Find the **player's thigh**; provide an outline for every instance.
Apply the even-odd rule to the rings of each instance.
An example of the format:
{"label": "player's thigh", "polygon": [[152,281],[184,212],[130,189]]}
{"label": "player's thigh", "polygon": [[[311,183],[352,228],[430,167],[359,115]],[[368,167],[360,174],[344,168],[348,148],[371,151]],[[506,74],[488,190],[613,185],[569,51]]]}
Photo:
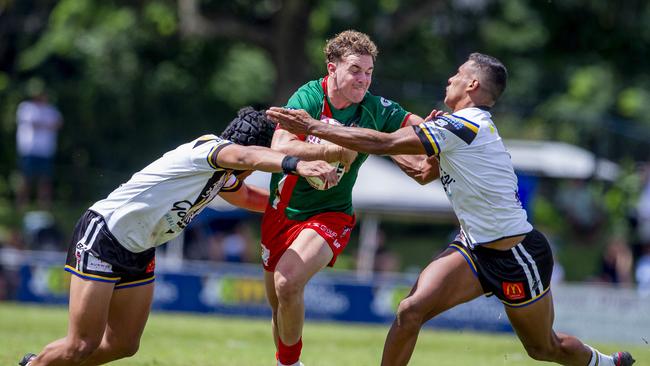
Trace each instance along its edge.
{"label": "player's thigh", "polygon": [[483,294],[483,290],[478,279],[463,256],[456,250],[447,248],[430,263],[421,273],[407,298],[409,305],[426,314],[427,319],[457,305],[473,299]]}
{"label": "player's thigh", "polygon": [[101,340],[107,322],[111,300],[114,289],[114,283],[103,282],[84,279],[73,275],[70,284],[69,319],[68,337],[75,339],[81,339],[95,341]]}
{"label": "player's thigh", "polygon": [[105,339],[111,343],[119,342],[132,344],[138,342],[142,334],[149,315],[153,297],[154,283],[133,287],[116,289],[111,300],[108,320],[106,328]]}
{"label": "player's thigh", "polygon": [[527,306],[514,308],[506,306],[505,309],[512,326],[524,346],[529,347],[540,347],[549,346],[553,338],[553,331],[552,327],[554,319],[554,313],[552,295],[549,290],[547,294],[537,301]]}
{"label": "player's thigh", "polygon": [[333,253],[326,240],[315,231],[311,229],[304,229],[300,233],[281,257],[276,267],[276,281],[279,276],[289,279],[293,282],[304,285],[311,277],[327,265],[333,257]]}

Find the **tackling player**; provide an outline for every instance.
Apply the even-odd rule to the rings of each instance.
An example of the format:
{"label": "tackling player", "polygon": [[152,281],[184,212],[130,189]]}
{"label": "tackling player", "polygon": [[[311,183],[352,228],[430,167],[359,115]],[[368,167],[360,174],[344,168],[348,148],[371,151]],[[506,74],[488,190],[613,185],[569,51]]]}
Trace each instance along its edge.
{"label": "tackling player", "polygon": [[27,354],[19,365],[98,365],[136,354],[152,303],[156,247],[176,237],[204,207],[218,195],[232,204],[254,211],[262,212],[268,200],[268,191],[243,184],[243,180],[254,170],[318,177],[335,185],[337,179],[335,169],[324,161],[308,162],[268,149],[275,126],[262,113],[249,108],[243,108],[221,136],[206,135],[176,148],[133,175],[129,181],[89,208],[80,219],[74,231],[65,268],[71,275],[69,305],[69,326],[67,336],[49,344],[37,355]]}
{"label": "tackling player", "polygon": [[513,327],[527,352],[533,359],[577,366],[629,366],[635,362],[628,352],[620,352],[607,356],[584,344],[576,338],[553,330],[554,313],[550,282],[553,265],[551,249],[544,235],[530,226],[517,194],[517,181],[510,157],[503,144],[489,111],[506,87],[507,72],[505,66],[495,58],[474,52],[448,81],[444,103],[452,110],[451,114],[434,110],[424,123],[387,134],[367,129],[323,126],[304,111],[271,108],[266,114],[292,133],[314,135],[357,151],[376,154],[425,154],[439,158],[439,176],[461,226],[460,235],[422,271],[408,296],[400,302],[395,320],[387,336],[381,365],[406,365],[412,355],[421,325],[446,310],[484,294],[497,296],[505,305],[505,310]]}
{"label": "tackling player", "polygon": [[[304,287],[313,276],[327,265],[332,266],[349,241],[349,235],[355,224],[351,195],[358,171],[367,156],[335,145],[307,143],[305,134],[295,134],[283,129],[277,129],[273,137],[272,148],[307,160],[320,159],[331,162],[340,160],[348,169],[337,186],[327,190],[316,190],[306,180],[295,176],[273,175],[270,189],[271,197],[263,218],[261,244],[267,297],[272,309],[273,334],[277,349],[278,365],[299,365],[302,345],[301,337],[304,320]],[[324,78],[308,82],[296,91],[287,104],[288,108],[302,109],[324,126],[329,125],[320,120],[334,119],[346,126],[359,126],[386,132],[392,132],[407,124],[419,124],[423,119],[408,112],[394,102],[369,93],[377,48],[366,34],[349,30],[336,35],[325,47],[327,74]],[[393,157],[401,167],[413,167],[425,157]],[[408,172],[417,179],[422,179],[427,170],[411,168]]]}

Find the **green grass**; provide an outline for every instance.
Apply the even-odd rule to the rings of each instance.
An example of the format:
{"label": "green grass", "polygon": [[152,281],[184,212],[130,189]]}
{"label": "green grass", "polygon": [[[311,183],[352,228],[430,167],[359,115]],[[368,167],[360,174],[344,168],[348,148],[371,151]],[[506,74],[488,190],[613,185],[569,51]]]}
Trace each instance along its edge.
{"label": "green grass", "polygon": [[[274,348],[271,338],[269,321],[256,319],[228,318],[210,315],[201,316],[170,313],[154,313],[150,318],[142,340],[140,350],[134,357],[113,363],[117,365],[149,366],[220,365],[236,366],[274,365]],[[528,358],[516,338],[511,335],[499,335],[462,332],[447,332],[426,330],[422,332],[410,365],[435,365],[439,366],[476,365],[542,365]],[[308,322],[304,332],[303,362],[308,366],[343,365],[359,366],[379,364],[384,339],[388,325],[375,326]],[[27,306],[22,304],[0,303],[0,365],[14,365],[26,351],[38,352],[46,343],[65,335],[67,316],[65,308],[55,307]],[[626,346],[636,357],[638,365],[650,365],[650,346],[644,345]],[[597,345],[607,352],[612,352],[621,348],[615,345]]]}

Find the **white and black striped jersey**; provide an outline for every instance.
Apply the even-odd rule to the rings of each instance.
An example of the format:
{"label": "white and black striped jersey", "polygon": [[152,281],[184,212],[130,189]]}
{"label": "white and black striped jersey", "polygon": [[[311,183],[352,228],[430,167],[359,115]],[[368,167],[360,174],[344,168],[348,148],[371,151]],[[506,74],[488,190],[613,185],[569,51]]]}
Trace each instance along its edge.
{"label": "white and black striped jersey", "polygon": [[216,156],[221,149],[232,143],[214,135],[205,135],[189,143],[184,144],[166,153],[160,158],[132,176],[129,181],[123,184],[104,199],[95,203],[89,209],[103,216],[111,233],[129,251],[137,253],[162,244],[178,236],[196,215],[221,191],[235,191],[242,185],[231,172],[233,171],[215,165]]}
{"label": "white and black striped jersey", "polygon": [[436,155],[440,162],[440,179],[466,237],[472,245],[488,243],[506,237],[516,236],[530,232],[532,227],[518,197],[517,180],[509,153],[506,150],[488,111],[478,108],[466,108],[451,114],[447,114],[414,127],[429,156]]}

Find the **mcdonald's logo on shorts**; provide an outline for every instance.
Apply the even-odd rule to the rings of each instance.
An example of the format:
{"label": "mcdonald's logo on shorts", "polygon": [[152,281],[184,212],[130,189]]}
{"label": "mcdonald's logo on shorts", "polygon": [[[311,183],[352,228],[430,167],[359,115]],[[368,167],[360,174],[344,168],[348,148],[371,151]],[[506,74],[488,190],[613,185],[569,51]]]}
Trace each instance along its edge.
{"label": "mcdonald's logo on shorts", "polygon": [[150,273],[154,272],[155,268],[155,256],[148,264],[146,268],[145,273]]}
{"label": "mcdonald's logo on shorts", "polygon": [[524,286],[522,282],[502,282],[502,289],[504,294],[507,299],[512,300],[518,300],[522,299],[526,297]]}

